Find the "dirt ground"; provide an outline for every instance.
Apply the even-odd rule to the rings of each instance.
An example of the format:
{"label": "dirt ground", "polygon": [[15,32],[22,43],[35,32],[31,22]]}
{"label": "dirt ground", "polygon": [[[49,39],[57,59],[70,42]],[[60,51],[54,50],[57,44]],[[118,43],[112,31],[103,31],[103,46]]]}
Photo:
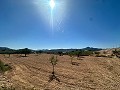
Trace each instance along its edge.
{"label": "dirt ground", "polygon": [[51,55],[49,54],[43,54],[39,55],[31,54],[32,55],[28,55],[28,57],[20,57],[17,55],[11,55],[11,57],[10,58],[6,57],[8,56],[0,55],[0,60],[1,60],[6,63],[10,64],[13,68],[13,70],[9,72],[5,73],[5,75],[7,78],[9,83],[12,83],[13,86],[19,90],[22,88],[21,90],[24,90],[26,88],[33,88],[36,90],[120,90],[120,59],[116,58],[99,57],[95,57],[91,56],[81,57],[78,61],[75,57],[73,61],[79,63],[79,65],[78,66],[74,65],[71,64],[70,57],[66,55],[62,56],[58,56],[58,62],[56,66],[55,67],[55,73],[58,79],[59,77],[60,81],[61,82],[54,80],[50,82],[48,82],[50,76],[52,71],[52,66],[49,60],[49,59]]}

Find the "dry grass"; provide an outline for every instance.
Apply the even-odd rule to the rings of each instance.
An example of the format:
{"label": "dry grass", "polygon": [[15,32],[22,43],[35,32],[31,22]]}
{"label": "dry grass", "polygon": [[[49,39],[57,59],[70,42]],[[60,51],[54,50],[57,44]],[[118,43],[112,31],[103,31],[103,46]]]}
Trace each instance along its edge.
{"label": "dry grass", "polygon": [[76,57],[73,61],[80,64],[78,66],[74,65],[71,64],[70,57],[68,56],[58,56],[58,63],[55,67],[55,72],[57,76],[60,80],[60,82],[53,80],[52,82],[48,82],[49,78],[50,73],[51,75],[52,70],[52,66],[49,60],[49,59],[51,55],[47,54],[42,54],[40,55],[30,55],[27,57],[19,57],[16,55],[11,55],[11,57],[10,58],[6,58],[2,55],[0,55],[0,57],[3,62],[8,63],[14,68],[12,71],[12,72],[6,74],[6,75],[17,89],[18,90],[20,90],[20,87],[33,88],[36,90],[119,90],[120,86],[120,59],[115,58],[99,57],[94,57],[90,56],[82,58],[82,60],[77,60],[77,58]]}

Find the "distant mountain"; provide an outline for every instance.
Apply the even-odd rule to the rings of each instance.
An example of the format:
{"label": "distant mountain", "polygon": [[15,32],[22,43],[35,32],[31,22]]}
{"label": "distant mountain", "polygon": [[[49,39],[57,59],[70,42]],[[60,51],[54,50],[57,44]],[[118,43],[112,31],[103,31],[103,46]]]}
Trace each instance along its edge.
{"label": "distant mountain", "polygon": [[83,48],[82,50],[87,50],[92,51],[96,51],[103,50],[101,48],[97,48],[89,47],[85,47],[87,48]]}
{"label": "distant mountain", "polygon": [[[48,50],[50,49],[44,49],[40,51],[47,53],[45,52],[55,52],[53,53],[62,52],[66,52],[64,53],[74,51],[85,50],[96,51],[103,50],[99,48],[87,47],[86,48],[80,49],[54,49]],[[0,47],[0,51],[5,51],[14,50],[7,47]],[[38,51],[40,50],[30,50],[34,52]]]}
{"label": "distant mountain", "polygon": [[11,49],[7,47],[0,47],[0,51],[4,51],[9,50]]}
{"label": "distant mountain", "polygon": [[44,50],[44,52],[55,52],[53,53],[62,52],[66,52],[75,51],[77,49],[52,49],[50,50]]}
{"label": "distant mountain", "polygon": [[41,50],[44,52],[55,52],[53,53],[60,52],[69,52],[74,51],[85,50],[94,51],[98,51],[103,50],[99,48],[87,47],[86,48],[80,49],[57,49],[45,50]]}

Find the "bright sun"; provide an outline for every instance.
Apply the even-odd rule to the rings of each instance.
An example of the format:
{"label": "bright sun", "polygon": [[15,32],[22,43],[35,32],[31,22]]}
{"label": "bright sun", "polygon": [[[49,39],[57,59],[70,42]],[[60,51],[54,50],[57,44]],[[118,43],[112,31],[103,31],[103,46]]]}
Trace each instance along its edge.
{"label": "bright sun", "polygon": [[55,4],[54,0],[51,0],[50,2],[50,6],[52,10],[55,6]]}

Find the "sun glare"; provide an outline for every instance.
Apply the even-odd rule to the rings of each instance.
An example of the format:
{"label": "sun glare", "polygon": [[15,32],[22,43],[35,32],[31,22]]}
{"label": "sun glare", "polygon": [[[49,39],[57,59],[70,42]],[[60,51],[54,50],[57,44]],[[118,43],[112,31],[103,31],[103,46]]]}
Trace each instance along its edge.
{"label": "sun glare", "polygon": [[55,4],[54,0],[51,0],[50,2],[50,6],[52,10],[55,6]]}

